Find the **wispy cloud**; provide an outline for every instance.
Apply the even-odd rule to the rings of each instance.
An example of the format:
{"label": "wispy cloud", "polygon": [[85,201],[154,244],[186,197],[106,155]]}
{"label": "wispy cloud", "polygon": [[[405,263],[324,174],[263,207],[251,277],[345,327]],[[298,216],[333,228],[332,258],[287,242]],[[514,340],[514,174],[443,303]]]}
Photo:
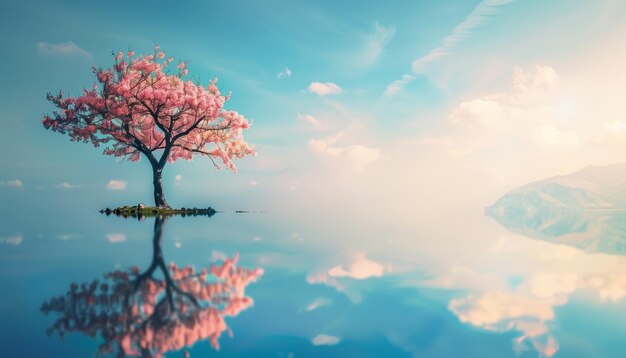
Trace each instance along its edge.
{"label": "wispy cloud", "polygon": [[83,49],[73,42],[68,40],[68,42],[56,43],[38,42],[36,46],[39,54],[52,55],[77,56],[82,57],[89,60],[93,60],[93,57],[91,53]]}
{"label": "wispy cloud", "polygon": [[282,71],[277,74],[276,77],[279,79],[285,77],[291,77],[292,73],[292,71],[287,67],[285,67]]}
{"label": "wispy cloud", "polygon": [[1,181],[0,182],[0,187],[23,188],[23,184],[21,180],[17,179],[11,179],[13,180]]}
{"label": "wispy cloud", "polygon": [[375,64],[380,57],[384,49],[392,39],[396,30],[395,26],[386,27],[377,23],[375,23],[374,33],[367,36],[365,40],[365,45],[362,51],[358,54],[357,65],[364,66],[369,66]]}
{"label": "wispy cloud", "polygon": [[68,182],[61,182],[55,187],[62,189],[72,189],[80,187],[79,185],[72,184]]}
{"label": "wispy cloud", "polygon": [[80,238],[82,236],[70,233],[64,233],[59,235],[58,235],[55,237],[63,241],[66,241]]}
{"label": "wispy cloud", "polygon": [[310,312],[315,310],[323,306],[329,305],[333,302],[329,299],[324,297],[319,297],[314,300],[310,303],[304,308],[305,311]]}
{"label": "wispy cloud", "polygon": [[109,181],[106,187],[109,190],[125,190],[127,186],[127,182],[122,180],[115,180],[113,179]]}
{"label": "wispy cloud", "polygon": [[458,25],[453,29],[452,33],[444,38],[441,46],[433,49],[426,55],[419,58],[412,62],[412,66],[413,72],[417,74],[424,72],[428,64],[441,58],[448,55],[454,46],[470,36],[474,29],[483,24],[488,18],[488,17],[497,13],[500,6],[510,3],[515,0],[484,0],[476,6],[472,12]]}
{"label": "wispy cloud", "polygon": [[23,237],[22,234],[17,234],[12,236],[4,237],[0,237],[0,243],[16,246],[20,245],[23,241]]}
{"label": "wispy cloud", "polygon": [[126,235],[123,233],[108,233],[106,236],[107,240],[111,243],[115,244],[116,243],[120,243],[126,241],[127,239]]}
{"label": "wispy cloud", "polygon": [[407,85],[415,79],[415,76],[413,75],[408,74],[404,74],[401,79],[395,81],[388,85],[384,93],[384,96],[393,96],[399,93],[403,90],[404,90]]}
{"label": "wispy cloud", "polygon": [[320,83],[322,82],[312,82],[308,88],[308,92],[317,94],[321,96],[329,95],[338,94],[342,92],[342,90],[340,86],[332,82]]}
{"label": "wispy cloud", "polygon": [[319,120],[314,116],[310,114],[305,114],[297,113],[297,118],[298,120],[307,122],[315,128],[318,129],[322,126]]}
{"label": "wispy cloud", "polygon": [[341,339],[335,336],[333,336],[325,334],[321,334],[319,335],[318,335],[312,339],[312,344],[316,346],[325,345],[335,345],[339,343],[340,343]]}
{"label": "wispy cloud", "polygon": [[443,38],[441,45],[431,50],[425,55],[414,60],[411,65],[413,75],[407,74],[403,75],[402,79],[395,81],[388,85],[384,95],[387,96],[392,96],[400,92],[410,82],[415,79],[415,75],[423,74],[427,71],[430,64],[439,60],[449,55],[455,46],[470,36],[475,29],[480,26],[491,16],[498,13],[498,8],[516,0],[484,0],[476,6],[473,10],[461,23],[454,27],[451,34]]}

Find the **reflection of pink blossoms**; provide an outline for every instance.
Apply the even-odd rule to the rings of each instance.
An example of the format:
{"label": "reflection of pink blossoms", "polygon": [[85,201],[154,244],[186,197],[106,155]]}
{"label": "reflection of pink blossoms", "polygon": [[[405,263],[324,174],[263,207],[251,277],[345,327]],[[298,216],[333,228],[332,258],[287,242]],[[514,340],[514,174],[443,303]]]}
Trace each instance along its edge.
{"label": "reflection of pink blossoms", "polygon": [[171,264],[166,269],[163,280],[152,277],[152,267],[141,275],[137,267],[126,271],[117,271],[106,274],[104,282],[95,279],[91,284],[76,285],[72,284],[67,294],[54,298],[43,304],[41,310],[46,314],[54,312],[61,315],[49,329],[48,334],[56,332],[62,337],[69,332],[80,332],[94,337],[101,336],[104,340],[99,349],[99,354],[108,354],[116,352],[116,356],[148,356],[161,357],[167,352],[190,347],[197,341],[208,340],[214,348],[219,349],[218,340],[222,333],[229,330],[223,317],[236,315],[253,304],[253,300],[245,295],[245,289],[248,284],[257,280],[264,272],[260,269],[251,270],[236,266],[238,254],[197,273],[192,266],[181,267]]}
{"label": "reflection of pink blossoms", "polygon": [[[60,92],[55,95],[49,94],[48,99],[59,109],[51,115],[45,115],[43,125],[48,129],[69,135],[73,141],[91,142],[96,147],[103,145],[105,154],[126,158],[131,161],[138,161],[143,154],[148,159],[160,181],[162,169],[167,161],[172,162],[180,158],[189,160],[195,155],[208,156],[219,169],[214,159],[219,159],[228,168],[237,170],[231,159],[253,154],[255,150],[243,140],[243,130],[250,128],[250,122],[237,112],[224,110],[223,106],[229,97],[221,94],[214,79],[205,87],[186,79],[188,71],[184,62],[179,63],[176,74],[168,74],[167,69],[173,58],[164,59],[166,54],[157,47],[152,55],[134,57],[135,53],[131,50],[125,55],[121,52],[114,55],[114,65],[110,68],[93,70],[98,82],[92,89],[85,89],[81,96],[67,97]],[[155,182],[155,191],[161,190],[161,196],[155,198],[156,206],[167,206],[162,191]]]}

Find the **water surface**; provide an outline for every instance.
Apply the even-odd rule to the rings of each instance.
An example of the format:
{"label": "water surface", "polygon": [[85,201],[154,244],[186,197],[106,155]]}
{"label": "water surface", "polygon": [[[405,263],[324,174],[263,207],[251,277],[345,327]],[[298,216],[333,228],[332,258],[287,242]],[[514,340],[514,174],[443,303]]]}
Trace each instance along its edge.
{"label": "water surface", "polygon": [[[172,217],[163,225],[159,245],[165,265],[212,269],[238,254],[237,267],[264,270],[256,281],[245,284],[245,295],[251,303],[222,316],[226,326],[211,345],[211,339],[190,339],[188,348],[168,351],[164,356],[247,356],[292,357],[312,356],[527,357],[546,356],[567,357],[612,357],[626,349],[623,334],[626,330],[626,260],[616,245],[607,245],[606,234],[621,232],[622,216],[587,215],[551,221],[559,223],[557,234],[531,235],[539,225],[532,219],[533,228],[508,230],[475,209],[434,222],[418,222],[411,230],[393,230],[364,222],[347,222],[342,226],[312,222],[294,214],[272,213],[235,214],[222,212],[212,217]],[[89,283],[109,272],[131,272],[132,267],[144,273],[154,261],[155,218],[127,219],[81,211],[4,212],[0,232],[0,272],[3,355],[37,357],[64,356],[91,357],[105,341],[102,336],[91,337],[77,329],[61,338],[56,334],[45,334],[62,313],[41,313],[42,304],[70,292],[72,283]],[[573,234],[584,247],[554,237]],[[163,279],[163,271],[154,271],[155,280]],[[581,239],[587,227],[591,229],[588,239]],[[602,230],[597,229],[594,219],[601,220]],[[591,246],[603,249],[584,251]]]}

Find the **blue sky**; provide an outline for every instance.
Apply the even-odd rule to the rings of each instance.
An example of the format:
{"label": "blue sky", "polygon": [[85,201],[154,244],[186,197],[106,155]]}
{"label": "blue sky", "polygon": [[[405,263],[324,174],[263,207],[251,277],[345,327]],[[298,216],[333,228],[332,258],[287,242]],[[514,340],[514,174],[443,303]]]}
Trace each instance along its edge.
{"label": "blue sky", "polygon": [[[469,187],[477,188],[467,199],[484,206],[511,187],[547,176],[565,173],[590,164],[607,164],[624,160],[619,150],[626,147],[626,111],[617,94],[622,87],[619,65],[625,56],[622,21],[626,8],[620,1],[529,1],[487,0],[483,1],[399,1],[391,5],[378,2],[334,2],[274,1],[188,2],[174,6],[168,3],[126,2],[93,3],[4,1],[0,17],[3,55],[0,119],[5,128],[0,134],[3,155],[0,161],[0,196],[13,205],[37,207],[63,202],[63,206],[97,208],[139,201],[150,202],[150,178],[147,163],[120,163],[86,144],[72,143],[62,136],[45,130],[40,123],[42,115],[53,110],[45,99],[46,92],[60,89],[73,94],[94,82],[90,66],[109,66],[111,51],[132,49],[145,54],[158,42],[171,56],[189,61],[190,73],[204,83],[218,76],[220,89],[234,93],[227,105],[255,121],[245,138],[257,147],[259,156],[239,161],[240,173],[216,172],[206,160],[176,163],[165,170],[166,194],[173,205],[211,205],[221,208],[277,209],[295,205],[312,196],[319,200],[315,205],[340,197],[357,208],[361,199],[404,209],[414,197],[446,192],[452,202]],[[110,180],[127,183],[124,190],[107,190]],[[405,199],[407,190],[410,194],[404,205],[388,198]]]}
{"label": "blue sky", "polygon": [[[180,161],[165,168],[164,181],[168,202],[174,206],[213,206],[220,210],[265,210],[285,214],[273,229],[285,235],[279,246],[293,245],[316,259],[307,260],[269,250],[267,262],[288,267],[299,264],[308,281],[340,287],[335,275],[348,280],[364,268],[374,277],[426,267],[441,259],[427,287],[476,289],[486,295],[455,299],[449,308],[467,324],[501,331],[511,317],[492,317],[493,321],[481,321],[480,304],[506,308],[513,304],[538,309],[529,313],[542,326],[564,302],[560,296],[596,285],[591,273],[578,280],[570,274],[591,268],[608,277],[624,264],[619,257],[610,258],[503,234],[483,217],[483,209],[512,188],[547,177],[569,173],[587,166],[626,162],[626,73],[622,68],[626,60],[626,1],[532,0],[434,1],[375,1],[269,1],[187,2],[173,6],[168,2],[34,2],[4,1],[0,6],[0,43],[2,50],[0,124],[0,209],[95,209],[139,202],[151,203],[150,167],[145,161],[129,164],[101,154],[100,150],[43,129],[41,117],[53,109],[44,97],[49,90],[76,93],[94,83],[91,66],[109,66],[112,51],[132,49],[139,53],[149,52],[157,42],[172,57],[189,61],[190,74],[205,83],[218,76],[220,90],[233,92],[227,106],[255,121],[245,138],[258,149],[258,156],[238,161],[239,172],[215,171],[208,160]],[[530,277],[527,283],[509,286],[510,277]],[[17,234],[2,240],[20,245],[23,236]],[[609,289],[601,299],[614,299]],[[234,220],[226,228],[242,226]],[[309,260],[320,267],[311,269]]]}

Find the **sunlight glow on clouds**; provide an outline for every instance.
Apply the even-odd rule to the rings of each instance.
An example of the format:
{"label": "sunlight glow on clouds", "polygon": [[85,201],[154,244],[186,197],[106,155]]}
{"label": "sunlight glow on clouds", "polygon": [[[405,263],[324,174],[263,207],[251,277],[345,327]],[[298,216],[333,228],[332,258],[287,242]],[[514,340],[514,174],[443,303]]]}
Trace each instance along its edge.
{"label": "sunlight glow on clouds", "polygon": [[115,180],[113,179],[109,181],[106,187],[109,190],[125,190],[127,186],[127,182],[122,180]]}
{"label": "sunlight glow on clouds", "polygon": [[526,342],[529,341],[533,348],[544,356],[550,357],[558,351],[559,347],[558,342],[549,332],[546,321],[554,319],[553,305],[561,305],[566,302],[548,298],[542,299],[501,292],[490,292],[479,296],[470,296],[466,298],[452,300],[449,306],[450,310],[456,314],[462,322],[488,330],[498,332],[502,332],[514,329],[522,332],[522,335],[514,340],[514,350],[519,352],[525,349]]}
{"label": "sunlight glow on clouds", "polygon": [[342,91],[341,87],[336,84],[332,82],[320,83],[322,82],[312,82],[308,88],[308,92],[317,94],[321,96],[337,94],[341,93]]}
{"label": "sunlight glow on clouds", "polygon": [[537,64],[533,70],[527,71],[520,68],[514,68],[512,79],[512,87],[506,91],[492,93],[463,101],[449,114],[449,122],[453,127],[449,134],[437,137],[426,137],[422,139],[423,143],[437,146],[454,156],[463,156],[489,146],[500,145],[507,145],[514,140],[522,140],[530,146],[536,143],[553,146],[565,145],[574,146],[579,143],[578,134],[574,130],[564,127],[556,118],[554,105],[559,84],[559,77],[551,67]]}
{"label": "sunlight glow on clouds", "polygon": [[592,143],[601,145],[609,143],[611,144],[613,143],[618,144],[626,139],[626,123],[622,121],[616,120],[617,121],[603,123],[602,131],[592,139]]}
{"label": "sunlight glow on clouds", "polygon": [[575,131],[571,130],[562,131],[556,128],[552,125],[543,125],[539,130],[539,140],[544,143],[555,146],[565,145],[568,146],[574,146],[579,144],[579,136]]}
{"label": "sunlight glow on clouds", "polygon": [[369,164],[380,158],[380,150],[377,148],[371,148],[361,144],[341,145],[338,143],[345,139],[349,139],[348,134],[342,131],[328,137],[319,139],[313,139],[309,140],[308,145],[309,150],[314,154],[337,159],[341,161],[342,165],[353,170],[360,170]]}
{"label": "sunlight glow on clouds", "polygon": [[477,99],[461,102],[458,107],[450,116],[450,122],[455,125],[471,129],[493,129],[509,122],[520,121],[533,122],[550,120],[552,115],[552,108],[548,107],[552,96],[558,85],[559,80],[555,71],[549,66],[538,65],[531,73],[515,67],[513,77],[513,90],[508,93],[501,92],[486,95]]}

